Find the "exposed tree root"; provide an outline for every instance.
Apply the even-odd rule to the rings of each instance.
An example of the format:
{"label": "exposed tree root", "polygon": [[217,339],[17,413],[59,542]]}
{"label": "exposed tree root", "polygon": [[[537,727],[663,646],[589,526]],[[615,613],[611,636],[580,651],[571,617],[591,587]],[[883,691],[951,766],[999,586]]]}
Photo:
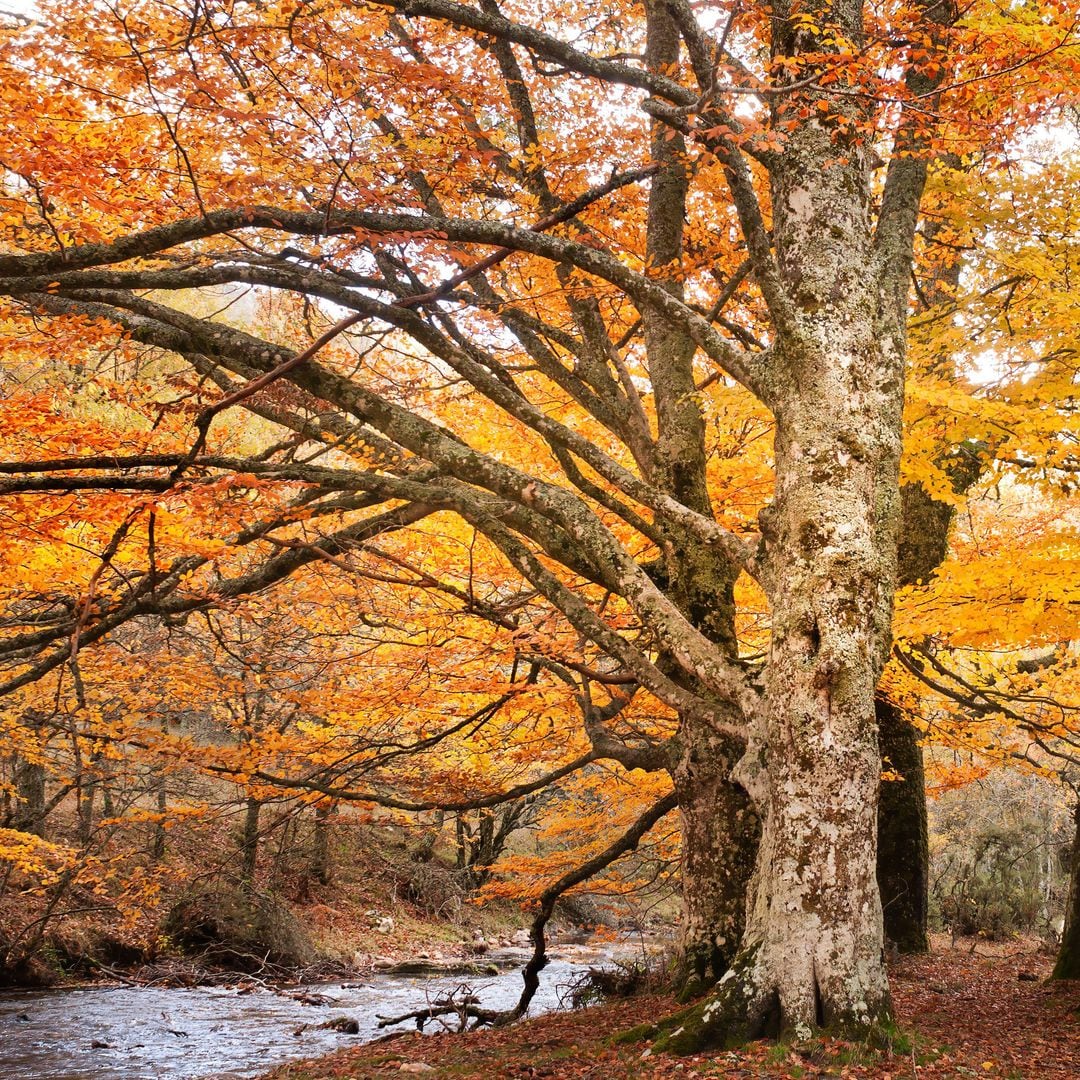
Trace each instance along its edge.
{"label": "exposed tree root", "polygon": [[781,1010],[779,989],[763,976],[755,948],[741,954],[728,972],[705,998],[663,1019],[657,1024],[646,1024],[621,1033],[614,1038],[616,1044],[651,1040],[654,1052],[686,1055],[721,1049],[732,1050],[758,1038],[776,1038],[792,1035],[802,1040],[818,1033],[841,1037],[871,1047],[890,1048],[897,1035],[886,1003],[868,1013],[838,1015],[824,1007],[819,1007],[818,1024],[808,1030],[803,1024],[797,1027],[786,1021]]}
{"label": "exposed tree root", "polygon": [[732,1048],[762,1036],[776,1034],[778,1030],[778,1011],[775,994],[764,993],[758,988],[756,950],[750,950],[740,955],[726,974],[704,999],[664,1019],[644,1036],[652,1038],[654,1051],[683,1055],[719,1048]]}

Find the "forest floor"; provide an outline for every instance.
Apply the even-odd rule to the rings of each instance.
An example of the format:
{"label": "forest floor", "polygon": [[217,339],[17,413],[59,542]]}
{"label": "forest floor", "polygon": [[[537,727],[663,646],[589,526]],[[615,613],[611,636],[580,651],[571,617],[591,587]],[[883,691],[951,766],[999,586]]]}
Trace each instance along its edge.
{"label": "forest floor", "polygon": [[646,1044],[611,1047],[612,1034],[675,1010],[671,998],[648,996],[587,1009],[544,1015],[509,1028],[465,1034],[439,1033],[426,1037],[413,1032],[311,1061],[291,1064],[268,1074],[267,1080],[377,1080],[411,1074],[459,1080],[497,1080],[538,1077],[572,1080],[690,1080],[709,1077],[769,1077],[808,1080],[824,1077],[874,1078],[878,1080],[930,1080],[973,1076],[1019,1080],[1076,1080],[1080,1075],[1080,983],[1046,983],[1053,958],[1033,941],[958,943],[955,948],[943,936],[930,956],[901,958],[890,973],[894,1002],[906,1045],[891,1054],[872,1054],[857,1045],[825,1039],[803,1046],[758,1042],[740,1051],[675,1058],[650,1054]]}

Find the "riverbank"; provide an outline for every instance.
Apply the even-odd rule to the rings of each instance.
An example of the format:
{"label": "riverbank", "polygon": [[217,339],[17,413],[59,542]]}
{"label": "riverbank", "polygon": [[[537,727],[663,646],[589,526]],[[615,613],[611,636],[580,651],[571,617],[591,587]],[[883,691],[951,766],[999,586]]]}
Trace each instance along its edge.
{"label": "riverbank", "polygon": [[650,996],[579,1011],[541,1016],[506,1029],[426,1037],[410,1034],[340,1052],[319,1060],[294,1063],[267,1074],[266,1080],[381,1080],[411,1072],[438,1080],[500,1080],[511,1077],[549,1077],[561,1080],[690,1080],[703,1077],[852,1078],[938,1080],[975,1076],[1013,1080],[1073,1080],[1080,1075],[1080,984],[1046,984],[1052,958],[1032,941],[948,945],[948,939],[940,937],[931,956],[902,958],[893,968],[891,981],[898,1020],[905,1035],[892,1054],[867,1055],[858,1047],[835,1040],[820,1040],[811,1046],[795,1047],[760,1042],[738,1051],[678,1059],[651,1055],[647,1045],[610,1046],[611,1035],[674,1010],[670,997]]}
{"label": "riverbank", "polygon": [[[35,991],[0,991],[0,1026],[4,1080],[195,1080],[221,1074],[252,1077],[273,1065],[380,1038],[389,1030],[414,1030],[413,1014],[449,1001],[473,1001],[491,1011],[514,1007],[522,990],[521,949],[493,952],[485,961],[431,963],[420,974],[389,970],[355,980],[302,985],[270,985],[251,978],[233,985],[183,987],[106,985]],[[640,942],[554,945],[532,1006],[535,1014],[565,1007],[584,986],[592,967],[640,958]],[[411,972],[420,965],[410,962],[404,965]]]}
{"label": "riverbank", "polygon": [[[104,983],[161,986],[342,980],[364,977],[384,964],[408,960],[465,961],[500,947],[523,946],[528,915],[510,903],[475,904],[453,861],[453,852],[420,843],[414,830],[388,823],[368,824],[344,812],[337,823],[326,880],[312,874],[295,854],[265,859],[251,885],[237,881],[228,857],[232,838],[228,827],[204,822],[173,839],[163,859],[148,861],[145,836],[119,833],[78,874],[57,877],[45,888],[11,879],[0,893],[0,987],[25,988]],[[58,839],[74,827],[62,808],[53,815]],[[106,857],[119,869],[109,877],[100,870]],[[206,852],[223,853],[221,864],[210,864]]]}

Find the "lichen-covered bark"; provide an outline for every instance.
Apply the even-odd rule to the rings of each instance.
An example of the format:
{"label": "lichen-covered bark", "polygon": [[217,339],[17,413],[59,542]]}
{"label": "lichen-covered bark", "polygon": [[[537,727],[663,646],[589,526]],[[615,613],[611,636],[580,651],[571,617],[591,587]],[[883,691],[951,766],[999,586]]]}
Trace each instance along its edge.
{"label": "lichen-covered bark", "polygon": [[[727,971],[741,940],[745,910],[745,896],[758,838],[758,818],[745,791],[730,779],[731,767],[741,754],[741,745],[717,732],[699,717],[684,713],[680,718],[677,759],[672,772],[682,823],[682,891],[684,912],[674,986],[684,1000],[704,992]],[[706,472],[705,432],[693,366],[696,344],[689,334],[652,309],[641,311],[647,359],[658,417],[652,472],[656,485],[699,513],[712,517]],[[687,618],[729,658],[736,658],[734,583],[741,570],[721,553],[678,529],[667,526],[663,573],[665,590]],[[683,291],[680,275],[688,182],[684,137],[661,123],[653,124],[650,156],[663,167],[652,180],[648,202],[647,245],[649,259],[665,289],[681,299]],[[680,35],[665,3],[646,4],[648,68],[669,73],[680,61]]]}
{"label": "lichen-covered bark", "polygon": [[[874,713],[874,689],[885,659],[894,572],[899,436],[899,352],[878,334],[877,295],[857,281],[859,263],[827,265],[827,249],[817,263],[836,275],[835,300],[817,305],[812,292],[802,300],[802,342],[785,355],[784,378],[801,384],[802,400],[779,407],[776,446],[778,489],[768,528],[767,578],[774,622],[759,745],[752,748],[745,775],[764,816],[742,954],[692,1021],[661,1039],[661,1046],[684,1050],[721,1045],[775,1028],[805,1035],[820,1026],[862,1037],[889,1019],[890,1005],[883,959],[882,915],[876,880],[876,818],[880,765]],[[845,207],[840,191],[818,205],[821,194],[796,189],[795,203],[807,216],[807,239],[819,213],[843,221]]]}
{"label": "lichen-covered bark", "polygon": [[901,953],[922,953],[928,951],[927,920],[929,852],[925,784],[922,754],[916,732],[899,707],[879,696],[876,705],[882,763],[899,777],[883,781],[878,812],[878,846],[877,877],[881,895],[886,939]]}
{"label": "lichen-covered bark", "polygon": [[1066,909],[1065,924],[1057,958],[1051,977],[1056,980],[1073,979],[1080,979],[1080,801],[1073,810],[1076,829],[1071,854],[1069,894]]}
{"label": "lichen-covered bark", "polygon": [[729,778],[737,753],[729,740],[684,726],[681,759],[673,774],[682,822],[682,892],[684,909],[679,954],[673,982],[681,1001],[689,1000],[708,990],[727,972],[741,943],[745,921],[746,891],[756,855],[760,831],[758,815],[745,791]]}
{"label": "lichen-covered bark", "polygon": [[[771,177],[777,267],[791,305],[777,322],[777,339],[766,394],[775,417],[776,493],[762,519],[761,577],[771,604],[772,628],[763,706],[740,774],[763,814],[762,837],[749,896],[743,949],[717,988],[658,1041],[661,1048],[693,1050],[744,1039],[775,1028],[804,1036],[821,1026],[862,1038],[890,1019],[881,909],[876,879],[876,820],[880,768],[873,695],[889,649],[896,546],[904,341],[900,283],[866,271],[877,264],[870,224],[870,172],[863,146],[847,145],[841,162],[831,129],[810,120],[793,132]],[[859,3],[839,3],[832,11],[854,38],[861,32]],[[798,52],[802,31],[793,25],[777,32],[778,51]]]}

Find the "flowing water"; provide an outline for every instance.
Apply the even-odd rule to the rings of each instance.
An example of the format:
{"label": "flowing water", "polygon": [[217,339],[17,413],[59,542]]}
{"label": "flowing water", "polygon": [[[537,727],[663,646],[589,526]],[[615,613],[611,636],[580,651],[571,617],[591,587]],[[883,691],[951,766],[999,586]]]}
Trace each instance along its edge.
{"label": "flowing water", "polygon": [[[516,1003],[522,985],[520,969],[492,976],[419,976],[377,975],[353,983],[320,985],[283,991],[230,989],[215,987],[182,988],[126,987],[0,992],[0,1079],[13,1080],[193,1080],[221,1074],[236,1077],[252,1077],[291,1059],[316,1056],[386,1034],[377,1025],[379,1016],[395,1016],[417,1009],[467,982],[486,1008],[506,1008]],[[555,957],[541,975],[541,984],[530,1010],[532,1015],[561,1007],[567,987],[589,967],[611,957],[610,953],[555,952]],[[348,1035],[316,1026],[341,1016],[359,1022],[360,1035]],[[329,999],[329,1004],[307,1005],[287,995],[301,992]],[[425,1030],[438,1029],[433,1020]]]}

